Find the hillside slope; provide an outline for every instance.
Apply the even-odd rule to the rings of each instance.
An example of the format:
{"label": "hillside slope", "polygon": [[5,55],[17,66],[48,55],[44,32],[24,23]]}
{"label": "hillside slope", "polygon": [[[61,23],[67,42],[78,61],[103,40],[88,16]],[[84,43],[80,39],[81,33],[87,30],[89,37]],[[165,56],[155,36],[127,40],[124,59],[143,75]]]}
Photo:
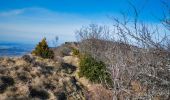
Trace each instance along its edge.
{"label": "hillside slope", "polygon": [[[58,62],[53,60],[45,59],[29,55],[26,55],[20,58],[1,58],[0,61],[0,96],[1,100],[12,100],[16,99],[23,100],[37,99],[64,100],[68,99],[69,100],[85,100],[85,91],[86,91],[82,85],[77,81],[75,77],[71,75],[75,70],[73,70],[74,68],[75,67],[66,63]],[[71,66],[73,67],[68,67]]]}

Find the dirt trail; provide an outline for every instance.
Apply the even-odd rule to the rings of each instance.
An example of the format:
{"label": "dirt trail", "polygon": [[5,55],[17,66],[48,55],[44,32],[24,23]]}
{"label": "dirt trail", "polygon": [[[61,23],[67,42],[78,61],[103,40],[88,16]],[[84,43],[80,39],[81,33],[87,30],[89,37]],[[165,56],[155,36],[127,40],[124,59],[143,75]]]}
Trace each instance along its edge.
{"label": "dirt trail", "polygon": [[74,56],[65,56],[64,58],[63,56],[63,61],[66,63],[70,64],[76,67],[76,71],[72,74],[77,80],[79,82],[86,88],[88,92],[87,95],[86,95],[89,100],[112,100],[112,91],[106,89],[100,84],[93,84],[90,82],[89,81],[89,80],[84,77],[81,77],[81,79],[78,75],[79,69],[79,58]]}
{"label": "dirt trail", "polygon": [[71,75],[75,76],[78,81],[83,84],[86,88],[91,89],[92,84],[88,81],[89,80],[83,77],[81,79],[78,75],[79,69],[79,58],[75,56],[66,56],[64,57],[63,58],[64,62],[72,65],[76,67],[76,71]]}

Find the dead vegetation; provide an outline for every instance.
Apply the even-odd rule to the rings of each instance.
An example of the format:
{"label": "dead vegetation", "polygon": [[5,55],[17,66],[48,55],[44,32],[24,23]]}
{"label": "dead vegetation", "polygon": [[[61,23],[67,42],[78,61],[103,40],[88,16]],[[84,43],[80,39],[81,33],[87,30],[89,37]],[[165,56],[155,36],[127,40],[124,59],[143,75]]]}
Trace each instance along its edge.
{"label": "dead vegetation", "polygon": [[84,91],[86,91],[83,87],[71,73],[67,73],[69,69],[72,73],[73,72],[75,71],[75,67],[71,67],[73,66],[66,63],[61,64],[57,61],[56,61],[49,59],[44,59],[34,56],[30,55],[26,55],[20,58],[2,58],[0,61],[0,70],[1,68],[0,75],[0,96],[1,100],[22,99],[26,100],[31,99],[39,99],[62,100],[66,99],[73,100],[85,100]]}
{"label": "dead vegetation", "polygon": [[[134,18],[129,18],[125,12],[121,18],[110,17],[113,21],[113,27],[109,28],[106,26],[92,24],[86,27],[82,27],[81,29],[76,32],[77,37],[80,43],[79,47],[80,52],[86,54],[90,55],[94,58],[99,61],[103,61],[107,66],[107,70],[110,74],[112,78],[113,83],[113,88],[110,88],[114,96],[113,99],[114,100],[135,99],[134,100],[138,99],[147,100],[157,98],[161,98],[161,100],[168,100],[170,96],[170,89],[167,87],[170,87],[169,74],[169,61],[170,57],[169,46],[169,36],[166,35],[166,33],[162,33],[157,26],[149,25],[139,20],[139,12],[134,5],[130,3],[133,10]],[[168,27],[169,23],[168,24],[169,19],[165,19],[167,20],[163,23]]]}

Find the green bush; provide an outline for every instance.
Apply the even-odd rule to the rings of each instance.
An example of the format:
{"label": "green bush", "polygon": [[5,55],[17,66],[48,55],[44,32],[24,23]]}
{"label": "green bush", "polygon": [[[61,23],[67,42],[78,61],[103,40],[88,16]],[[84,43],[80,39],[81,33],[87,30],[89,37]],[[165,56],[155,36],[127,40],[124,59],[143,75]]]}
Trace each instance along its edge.
{"label": "green bush", "polygon": [[111,85],[112,81],[111,82],[111,78],[109,74],[106,70],[106,66],[102,61],[98,61],[93,58],[90,56],[84,56],[80,58],[80,70],[79,75],[80,77],[85,76],[87,78],[92,82],[97,83],[102,83],[100,82],[104,83],[107,82],[107,84]]}
{"label": "green bush", "polygon": [[37,56],[39,56],[43,58],[53,58],[54,56],[54,52],[51,50],[50,49],[48,46],[47,41],[46,43],[46,38],[45,38],[40,42],[39,43],[36,47],[34,51],[31,53],[34,54]]}
{"label": "green bush", "polygon": [[75,48],[72,48],[73,55],[77,55],[75,56],[79,55],[79,50]]}

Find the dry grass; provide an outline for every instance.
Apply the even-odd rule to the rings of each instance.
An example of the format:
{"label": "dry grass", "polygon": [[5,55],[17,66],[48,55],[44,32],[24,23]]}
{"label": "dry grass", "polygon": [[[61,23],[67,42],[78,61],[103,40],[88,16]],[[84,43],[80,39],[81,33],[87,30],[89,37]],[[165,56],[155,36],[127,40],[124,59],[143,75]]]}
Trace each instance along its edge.
{"label": "dry grass", "polygon": [[70,100],[72,97],[74,100],[79,97],[79,100],[81,100],[85,99],[83,88],[77,80],[70,74],[64,72],[62,68],[62,64],[57,61],[50,60],[48,59],[44,59],[37,57],[29,55],[25,56],[21,57],[23,58],[1,58],[0,61],[0,92],[1,90],[0,96],[1,100],[16,99],[23,99],[25,100],[38,98],[36,99],[45,99],[54,100],[62,98],[65,98]]}

